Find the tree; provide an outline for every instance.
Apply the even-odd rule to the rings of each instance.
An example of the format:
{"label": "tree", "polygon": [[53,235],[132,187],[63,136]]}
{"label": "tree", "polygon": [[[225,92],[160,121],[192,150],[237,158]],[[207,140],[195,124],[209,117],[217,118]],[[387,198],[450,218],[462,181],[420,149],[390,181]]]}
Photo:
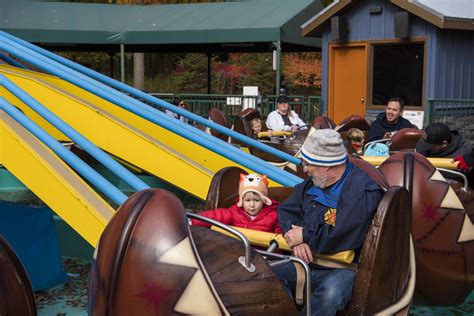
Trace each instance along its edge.
{"label": "tree", "polygon": [[321,86],[322,67],[321,60],[321,54],[312,52],[312,53],[306,52],[308,53],[287,53],[283,55],[282,62],[283,71],[290,86],[290,90],[293,94],[297,93],[312,94],[319,93]]}
{"label": "tree", "polygon": [[179,93],[207,93],[207,58],[205,54],[187,54],[182,58],[178,61],[175,72],[175,82],[176,84],[174,92]]}
{"label": "tree", "polygon": [[233,54],[235,63],[246,69],[245,75],[243,77],[239,89],[241,93],[243,86],[258,86],[260,94],[273,94],[274,92],[275,73],[272,68],[272,54],[268,53],[243,53],[239,54]]}

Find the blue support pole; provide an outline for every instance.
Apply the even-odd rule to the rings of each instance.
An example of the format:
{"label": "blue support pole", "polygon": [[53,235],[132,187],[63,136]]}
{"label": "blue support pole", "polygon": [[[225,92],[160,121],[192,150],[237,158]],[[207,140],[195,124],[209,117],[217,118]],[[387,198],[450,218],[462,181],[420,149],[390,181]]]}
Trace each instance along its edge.
{"label": "blue support pole", "polygon": [[[175,106],[165,101],[159,99],[132,87],[94,71],[76,63],[41,48],[0,30],[0,35],[5,37],[61,64],[68,67],[108,85],[116,89],[127,92],[136,97],[147,101],[153,104],[172,111],[191,120],[215,130],[225,135],[229,136],[263,151],[271,154],[283,159],[291,162],[297,165],[300,164],[300,160],[279,150],[259,142],[253,139],[215,123],[208,120],[198,115]],[[127,101],[130,102],[135,99],[128,97]],[[144,105],[140,101],[140,106]]]}
{"label": "blue support pole", "polygon": [[22,64],[18,62],[12,58],[4,54],[0,53],[0,60],[2,60],[6,62],[10,65],[20,68],[25,69],[27,69],[27,67]]}
{"label": "blue support pole", "polygon": [[49,110],[29,95],[3,75],[0,73],[0,85],[4,86],[4,87],[55,127],[84,149],[84,150],[118,176],[133,188],[138,191],[149,188],[149,186],[128,170],[88,140]]}
{"label": "blue support pole", "polygon": [[[286,186],[293,186],[302,181],[301,178],[279,169],[256,157],[246,154],[234,147],[226,143],[175,119],[134,99],[123,95],[119,98],[109,92],[111,90],[118,92],[110,88],[104,89],[106,86],[97,82],[94,84],[88,83],[91,79],[81,74],[67,68],[33,51],[7,39],[1,37],[0,42],[0,48],[44,70],[62,78],[109,101],[122,107],[167,129],[204,147],[259,173],[266,174],[272,179]],[[124,102],[124,98],[130,99],[130,102]],[[140,107],[131,105],[132,103],[141,105]],[[144,106],[148,110],[143,110]]]}
{"label": "blue support pole", "polygon": [[28,130],[32,134],[40,140],[68,164],[80,174],[117,204],[121,205],[128,197],[107,180],[66,148],[27,117],[15,107],[9,103],[2,97],[0,97],[0,108],[8,114]]}

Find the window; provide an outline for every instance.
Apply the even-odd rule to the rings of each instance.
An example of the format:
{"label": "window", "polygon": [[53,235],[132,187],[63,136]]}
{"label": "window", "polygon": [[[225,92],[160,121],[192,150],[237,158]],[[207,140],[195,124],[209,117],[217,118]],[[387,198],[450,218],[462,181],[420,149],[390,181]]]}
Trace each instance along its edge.
{"label": "window", "polygon": [[372,68],[373,72],[372,81],[372,105],[386,105],[388,100],[393,97],[399,97],[404,101],[406,106],[422,106],[423,86],[424,43],[409,43],[407,44],[388,44],[390,45],[381,44],[373,45],[373,61]]}

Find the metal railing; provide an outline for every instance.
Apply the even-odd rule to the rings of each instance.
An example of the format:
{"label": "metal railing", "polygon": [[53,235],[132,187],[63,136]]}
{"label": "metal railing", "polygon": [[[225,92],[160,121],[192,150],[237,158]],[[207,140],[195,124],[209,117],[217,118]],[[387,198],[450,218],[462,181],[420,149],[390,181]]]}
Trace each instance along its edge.
{"label": "metal railing", "polygon": [[[217,108],[223,111],[231,120],[241,112],[243,108],[252,107],[257,108],[261,113],[264,118],[276,108],[276,101],[279,96],[273,95],[250,96],[226,94],[184,94],[162,93],[149,93],[153,96],[171,103],[175,103],[179,100],[184,100],[187,104],[187,110],[199,115],[207,115],[211,108]],[[316,117],[320,115],[320,96],[289,95],[290,100],[289,104],[300,116],[304,120],[309,123]]]}
{"label": "metal railing", "polygon": [[238,261],[247,271],[251,272],[255,272],[256,268],[251,262],[251,245],[249,241],[243,233],[236,229],[228,225],[222,223],[218,221],[198,214],[192,213],[187,212],[186,214],[188,218],[198,220],[218,227],[223,230],[236,236],[241,240],[244,245],[245,251],[244,256],[239,257]]}
{"label": "metal railing", "polygon": [[457,117],[461,117],[474,116],[474,99],[429,99],[428,102],[426,112],[426,125],[430,124],[436,121],[441,117],[448,116]]}

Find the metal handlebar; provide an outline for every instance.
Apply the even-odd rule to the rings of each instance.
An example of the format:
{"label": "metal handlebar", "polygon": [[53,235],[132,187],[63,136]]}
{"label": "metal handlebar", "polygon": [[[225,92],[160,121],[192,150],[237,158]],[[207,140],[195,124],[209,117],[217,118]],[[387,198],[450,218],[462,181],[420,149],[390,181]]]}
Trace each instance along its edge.
{"label": "metal handlebar", "polygon": [[444,168],[436,168],[439,170],[443,172],[449,173],[460,177],[463,179],[464,185],[462,189],[465,192],[469,191],[468,190],[468,180],[465,174],[462,173],[458,171],[446,169]]}
{"label": "metal handlebar", "polygon": [[309,316],[311,315],[311,276],[309,266],[306,262],[299,258],[293,256],[289,256],[276,253],[273,253],[256,249],[258,253],[266,257],[271,257],[281,259],[273,263],[269,263],[270,267],[275,267],[281,265],[291,262],[295,262],[302,265],[304,269],[305,273],[305,281],[306,303],[306,315]]}
{"label": "metal handlebar", "polygon": [[244,243],[245,249],[245,255],[238,258],[239,263],[243,265],[245,269],[251,272],[255,272],[256,268],[250,261],[251,253],[251,247],[250,243],[243,233],[229,226],[215,220],[196,214],[187,212],[186,214],[188,218],[196,219],[197,220],[211,224],[237,236]]}

